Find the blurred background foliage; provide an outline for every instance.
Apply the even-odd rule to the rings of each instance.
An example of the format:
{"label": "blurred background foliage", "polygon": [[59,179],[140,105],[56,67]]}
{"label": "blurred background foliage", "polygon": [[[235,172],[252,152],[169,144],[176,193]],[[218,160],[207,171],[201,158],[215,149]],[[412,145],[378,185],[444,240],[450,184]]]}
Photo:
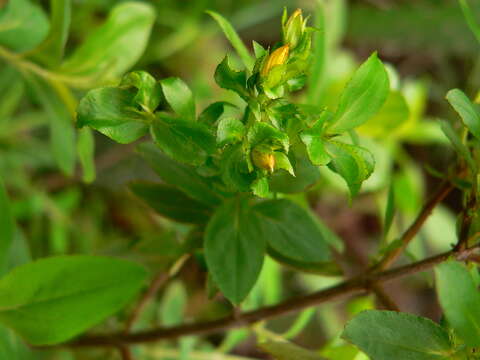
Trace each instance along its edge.
{"label": "blurred background foliage", "polygon": [[[118,50],[128,58],[125,64],[105,62],[99,72],[110,72],[108,77],[82,74],[71,54],[105,22],[109,13],[124,1],[114,0],[73,0],[69,39],[66,45],[63,77],[53,78],[46,86],[41,77],[31,77],[12,54],[29,52],[44,40],[49,31],[50,1],[33,1],[29,11],[13,14],[27,19],[22,39],[9,37],[5,13],[11,4],[4,0],[0,4],[0,169],[18,225],[10,258],[11,267],[37,258],[55,254],[84,253],[122,256],[148,265],[153,273],[170,267],[179,259],[185,239],[195,238],[187,226],[179,225],[158,216],[128,191],[126,185],[133,180],[157,180],[156,176],[129,145],[118,145],[101,135],[74,133],[71,125],[54,124],[59,134],[53,134],[52,116],[62,105],[48,103],[48,98],[65,103],[62,111],[73,112],[78,98],[88,89],[100,84],[113,83],[128,69],[144,69],[157,77],[180,76],[191,86],[201,110],[214,101],[224,100],[240,105],[239,97],[214,85],[213,72],[227,51],[239,63],[216,23],[204,11],[214,10],[231,20],[248,47],[253,39],[266,47],[279,40],[279,22],[284,5],[291,10],[299,7],[312,17],[311,23],[319,29],[315,39],[316,55],[312,68],[312,79],[308,90],[296,95],[301,102],[332,107],[353,70],[375,49],[389,66],[392,92],[381,112],[361,128],[360,142],[373,152],[377,162],[375,172],[363,187],[360,196],[350,204],[345,183],[330,172],[305,169],[318,182],[305,193],[291,194],[291,198],[312,208],[338,236],[338,254],[347,276],[365,269],[372,253],[387,246],[405,229],[455,157],[435,120],[452,116],[444,97],[449,88],[459,87],[472,97],[477,95],[480,72],[478,42],[469,30],[456,0],[185,0],[144,1],[156,10],[154,24],[144,50],[139,44],[126,43]],[[337,337],[345,321],[360,310],[376,306],[372,297],[360,297],[346,302],[330,304],[270,322],[270,328],[332,359],[361,359],[366,357]],[[148,327],[153,324],[173,325],[189,318],[208,319],[226,314],[230,308],[221,297],[209,302],[205,289],[205,267],[200,257],[187,260],[176,278],[149,308],[136,328]],[[213,351],[219,359],[267,358],[255,345],[248,330],[242,329],[202,339],[191,337],[169,344],[134,348],[140,359],[213,359]],[[258,284],[244,305],[245,309],[273,303],[293,295],[307,293],[335,283],[342,278],[300,274],[267,260]],[[459,207],[459,196],[455,193],[447,199],[448,205],[438,209],[409,249],[408,256],[414,259],[448,249],[455,239],[455,220],[452,210]],[[438,320],[439,312],[429,278],[418,275],[386,287],[402,309]],[[118,357],[116,351],[84,351],[74,355],[66,350],[51,352],[29,350],[8,331],[0,329],[5,347],[27,359],[105,359]],[[45,70],[57,66],[45,62],[40,53],[31,57],[33,63]],[[70,144],[71,154],[56,153],[55,141]],[[116,328],[126,315],[121,314],[98,329]],[[384,221],[392,221],[390,232],[380,232]],[[91,165],[92,140],[95,144],[94,153],[96,176]],[[394,202],[398,212],[392,215],[385,209]],[[480,2],[471,2],[475,13],[480,15]],[[26,0],[9,0],[18,4]],[[79,161],[75,161],[77,145]]]}

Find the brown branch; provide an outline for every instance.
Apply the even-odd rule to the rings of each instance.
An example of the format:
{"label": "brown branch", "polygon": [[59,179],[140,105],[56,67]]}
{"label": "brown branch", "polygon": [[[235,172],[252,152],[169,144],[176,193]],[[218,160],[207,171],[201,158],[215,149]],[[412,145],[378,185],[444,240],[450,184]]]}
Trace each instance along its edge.
{"label": "brown branch", "polygon": [[480,244],[470,248],[461,250],[454,250],[407,265],[390,270],[373,273],[368,273],[345,281],[335,286],[307,295],[289,299],[279,304],[258,309],[234,316],[229,316],[216,320],[189,324],[166,328],[158,328],[131,334],[120,332],[111,334],[92,336],[85,336],[66,345],[72,347],[103,347],[152,342],[161,340],[177,338],[188,335],[197,335],[215,333],[233,328],[245,326],[259,321],[265,320],[298,311],[330,301],[339,299],[351,295],[368,291],[372,288],[372,284],[381,284],[411,274],[427,270],[453,256],[459,260],[465,260],[480,248]]}
{"label": "brown branch", "polygon": [[448,181],[444,181],[441,185],[437,192],[432,197],[423,207],[416,219],[400,238],[400,245],[389,252],[372,268],[372,271],[380,271],[389,268],[398,258],[404,251],[420,230],[436,206],[454,189],[454,185]]}

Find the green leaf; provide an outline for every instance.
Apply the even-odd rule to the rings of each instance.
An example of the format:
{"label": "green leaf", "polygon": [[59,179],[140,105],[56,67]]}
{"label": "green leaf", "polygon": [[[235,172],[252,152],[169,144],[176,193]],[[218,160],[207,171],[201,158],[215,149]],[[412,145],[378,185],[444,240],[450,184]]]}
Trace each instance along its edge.
{"label": "green leaf", "polygon": [[329,165],[329,167],[343,177],[349,188],[352,196],[356,195],[360,189],[361,184],[370,176],[374,169],[375,162],[371,153],[365,148],[358,146],[343,143],[335,141],[328,141],[326,145],[327,152],[332,159]]}
{"label": "green leaf", "polygon": [[289,146],[289,139],[287,135],[283,132],[264,122],[255,122],[250,128],[248,132],[247,137],[250,147],[254,147],[258,145],[263,145],[268,146],[275,150],[281,149],[288,152]]}
{"label": "green leaf", "polygon": [[170,78],[164,79],[160,81],[164,96],[169,104],[172,108],[179,116],[188,120],[195,120],[195,104],[192,92],[182,79],[171,77]]}
{"label": "green leaf", "polygon": [[90,183],[94,181],[96,176],[94,153],[95,153],[95,144],[93,135],[91,129],[87,128],[83,128],[78,131],[77,147],[77,151],[78,155],[83,171],[82,178],[85,183]]}
{"label": "green leaf", "polygon": [[152,144],[145,143],[139,145],[137,148],[139,152],[163,181],[169,184],[177,187],[189,196],[201,202],[206,205],[220,205],[222,197],[221,193],[215,190],[210,180],[202,177],[197,173],[193,167],[176,162],[165,155],[159,148]]}
{"label": "green leaf", "polygon": [[451,125],[446,121],[441,121],[441,128],[446,137],[448,138],[451,144],[458,155],[465,160],[469,167],[475,172],[477,165],[473,159],[471,154],[468,148],[462,141]]}
{"label": "green leaf", "polygon": [[0,9],[0,44],[5,46],[15,51],[20,52],[26,51],[31,49],[38,45],[47,35],[49,27],[48,19],[40,6],[28,0],[13,0],[7,2],[5,6]]}
{"label": "green leaf", "polygon": [[480,293],[469,272],[463,265],[458,262],[452,260],[437,266],[435,270],[437,289],[439,300],[448,322],[468,346],[476,347],[480,346]]}
{"label": "green leaf", "polygon": [[357,70],[348,83],[341,96],[337,110],[328,128],[328,133],[342,133],[359,126],[365,122],[379,111],[387,98],[389,91],[389,81],[387,73],[383,64],[378,58],[376,53],[373,53]]}
{"label": "green leaf", "polygon": [[293,270],[297,271],[325,276],[342,276],[343,272],[341,268],[335,262],[331,261],[311,262],[299,261],[283,255],[271,247],[267,247],[267,252],[270,257],[279,263]]}
{"label": "green leaf", "polygon": [[72,117],[66,104],[60,99],[59,95],[56,91],[56,88],[61,87],[61,84],[46,81],[38,76],[32,74],[25,77],[28,83],[48,115],[49,119],[50,141],[52,152],[57,163],[61,170],[68,176],[73,176],[76,158],[75,135],[75,131]]}
{"label": "green leaf", "polygon": [[255,61],[246,47],[240,38],[231,24],[224,17],[217,13],[213,11],[207,11],[207,13],[215,19],[222,29],[225,35],[232,45],[237,52],[244,64],[247,70],[253,69],[254,63]]}
{"label": "green leaf", "polygon": [[160,314],[161,324],[167,327],[176,325],[181,323],[183,319],[188,299],[186,289],[180,281],[176,281],[171,283],[165,291],[161,301],[160,308]]}
{"label": "green leaf", "polygon": [[204,124],[187,120],[172,117],[165,114],[158,114],[156,119],[151,126],[151,134],[156,144],[169,156],[178,161],[194,165],[201,165],[206,162],[207,157],[215,151],[216,147],[215,138]]}
{"label": "green leaf", "polygon": [[478,111],[475,106],[470,100],[461,90],[457,89],[453,89],[447,93],[446,98],[454,109],[460,116],[464,124],[473,135],[480,141],[480,116]]}
{"label": "green leaf", "polygon": [[145,135],[148,131],[148,127],[147,120],[144,114],[137,110],[136,101],[136,91],[131,89],[112,87],[104,87],[89,91],[86,96],[81,99],[77,111],[78,115],[77,120],[78,127],[89,126],[97,130],[117,142],[124,144],[132,142]]}
{"label": "green leaf", "polygon": [[59,65],[63,57],[65,45],[67,41],[71,18],[71,0],[50,0],[50,10],[51,14],[50,29],[48,34],[44,41],[35,49],[32,52],[29,56],[36,60],[41,62],[46,65],[52,67]]}
{"label": "green leaf", "polygon": [[86,76],[97,81],[107,80],[118,77],[135,64],[142,54],[147,44],[150,32],[155,19],[155,9],[146,3],[134,2],[126,2],[113,7],[105,23],[91,33],[88,37],[62,65],[61,71],[70,75]]}
{"label": "green leaf", "polygon": [[215,102],[206,107],[199,116],[197,121],[204,123],[208,125],[213,125],[220,117],[224,112],[226,106],[234,107],[236,106],[232,104],[227,102],[219,101],[220,102]]}
{"label": "green leaf", "polygon": [[267,240],[269,246],[282,255],[288,258],[303,262],[323,262],[329,260],[330,256],[328,247],[323,237],[323,233],[305,210],[291,201],[285,199],[262,202],[254,206],[254,210],[262,220],[261,225],[264,236]]}
{"label": "green leaf", "polygon": [[286,341],[277,341],[269,340],[258,345],[262,350],[271,355],[277,360],[324,360],[326,359],[317,354],[313,352],[300,347],[290,342]]}
{"label": "green leaf", "polygon": [[217,84],[221,87],[225,89],[234,91],[240,96],[248,102],[249,94],[246,88],[246,83],[247,79],[245,71],[236,71],[231,68],[228,59],[227,55],[217,67],[215,71],[214,77]]}
{"label": "green leaf", "polygon": [[237,145],[229,146],[224,150],[220,164],[221,168],[221,173],[222,179],[227,187],[235,191],[245,192],[250,190],[250,186],[255,179],[255,174],[248,171],[248,166],[245,153],[241,145]]}
{"label": "green leaf", "polygon": [[181,191],[170,185],[150,183],[132,183],[130,188],[134,194],[143,200],[151,207],[160,214],[172,220],[179,222],[198,224],[205,224],[210,217],[212,209],[204,204],[189,197]]}
{"label": "green leaf", "polygon": [[156,110],[162,98],[162,92],[160,84],[156,80],[155,78],[145,71],[135,71],[129,73],[123,77],[120,86],[132,86],[137,89],[137,93],[134,99],[135,103],[139,105],[144,111],[152,113]]}
{"label": "green leaf", "polygon": [[287,171],[290,175],[295,176],[293,168],[288,157],[285,153],[281,152],[274,152],[275,164],[275,169],[283,169]]}
{"label": "green leaf", "polygon": [[219,121],[217,129],[217,143],[221,146],[227,144],[236,142],[241,141],[245,133],[245,125],[239,120],[234,118],[228,117],[224,117]]}
{"label": "green leaf", "polygon": [[234,304],[239,304],[246,297],[258,278],[263,263],[265,247],[265,238],[261,235],[260,220],[252,210],[247,199],[236,198],[227,201],[218,208],[207,227],[205,235],[205,254],[208,268],[215,282],[226,297]]}
{"label": "green leaf", "polygon": [[325,122],[329,120],[332,116],[329,112],[323,111],[319,118],[312,127],[301,132],[300,137],[302,141],[305,145],[309,158],[313,164],[319,166],[326,165],[331,161],[330,157],[326,151],[325,146],[325,141],[323,138],[324,128]]}
{"label": "green leaf", "polygon": [[7,195],[6,190],[4,186],[2,178],[0,177],[0,243],[0,273],[2,273],[5,268],[7,264],[8,256],[10,248],[13,244],[15,227],[13,216],[11,209],[10,202]]}
{"label": "green leaf", "polygon": [[360,313],[347,323],[341,337],[354,344],[374,360],[408,359],[415,360],[445,360],[450,359],[453,352],[453,345],[450,340],[448,332],[432,321],[428,319],[409,314],[390,311],[367,310]]}
{"label": "green leaf", "polygon": [[0,321],[20,334],[32,345],[43,345],[61,343],[87,330],[123,308],[144,285],[147,275],[144,268],[133,263],[113,258],[77,255],[79,256],[63,256],[44,259],[18,267],[0,280]]}

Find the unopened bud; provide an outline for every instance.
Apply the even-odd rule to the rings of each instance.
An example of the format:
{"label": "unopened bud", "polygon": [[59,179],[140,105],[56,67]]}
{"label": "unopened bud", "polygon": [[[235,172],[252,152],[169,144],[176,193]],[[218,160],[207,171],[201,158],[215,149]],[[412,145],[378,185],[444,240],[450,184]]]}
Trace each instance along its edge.
{"label": "unopened bud", "polygon": [[273,173],[275,165],[275,158],[273,153],[271,152],[267,152],[260,149],[254,148],[251,153],[252,160],[255,166],[261,169],[267,170],[271,173]]}
{"label": "unopened bud", "polygon": [[277,49],[269,55],[269,56],[261,71],[261,75],[264,76],[268,75],[271,69],[275,66],[284,64],[287,60],[289,55],[290,46],[287,44]]}
{"label": "unopened bud", "polygon": [[289,18],[287,22],[283,26],[283,31],[284,43],[289,44],[292,49],[296,47],[305,32],[305,22],[302,13],[301,9],[296,9]]}

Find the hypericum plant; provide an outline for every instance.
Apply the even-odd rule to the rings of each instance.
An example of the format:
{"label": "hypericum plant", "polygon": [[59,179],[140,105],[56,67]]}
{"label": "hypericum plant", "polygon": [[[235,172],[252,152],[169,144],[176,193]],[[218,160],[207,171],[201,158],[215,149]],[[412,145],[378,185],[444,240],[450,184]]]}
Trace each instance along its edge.
{"label": "hypericum plant", "polygon": [[[383,243],[366,271],[329,288],[264,307],[254,308],[255,283],[266,286],[279,274],[271,271],[260,280],[262,267],[273,269],[269,257],[297,271],[323,275],[343,275],[331,248],[338,248],[338,238],[294,195],[318,184],[320,167],[341,176],[349,189],[351,202],[374,170],[375,159],[357,132],[368,133],[368,119],[386,120],[392,109],[407,108],[403,95],[390,84],[390,76],[374,52],[353,74],[333,107],[318,105],[312,92],[306,101],[300,91],[322,72],[312,73],[313,64],[319,65],[311,41],[316,30],[321,38],[323,29],[310,28],[300,9],[282,16],[282,41],[268,49],[253,41],[253,57],[231,26],[220,14],[210,12],[234,47],[245,68],[233,69],[227,55],[217,67],[213,78],[220,87],[238,94],[241,105],[218,100],[198,112],[191,89],[179,78],[156,79],[143,70],[125,74],[119,83],[89,90],[75,109],[76,125],[83,130],[78,152],[86,170],[91,166],[93,148],[90,127],[121,144],[132,143],[149,134],[151,139],[139,143],[137,150],[163,181],[157,183],[133,182],[129,189],[163,217],[190,226],[167,272],[162,268],[129,315],[124,313],[118,332],[79,336],[123,308],[142,290],[149,275],[141,265],[110,257],[83,255],[56,256],[17,266],[0,279],[0,322],[33,345],[46,346],[60,344],[70,347],[115,347],[125,360],[133,358],[129,346],[184,337],[179,344],[184,359],[197,335],[251,325],[263,350],[278,359],[358,359],[361,354],[338,339],[316,353],[286,342],[304,328],[313,313],[304,311],[283,335],[265,329],[264,320],[310,307],[348,295],[373,292],[389,310],[399,310],[382,287],[385,282],[434,267],[439,300],[446,320],[440,325],[421,317],[395,311],[368,310],[359,314],[347,323],[341,337],[375,360],[406,359],[431,360],[480,358],[480,300],[478,271],[474,262],[479,245],[479,172],[480,110],[458,88],[447,93],[447,99],[463,120],[456,131],[447,121],[441,127],[458,155],[458,162],[439,176],[444,180],[438,192],[425,204],[410,227],[394,241]],[[69,2],[52,1],[51,30],[43,41],[36,39],[36,47],[20,55],[0,47],[0,56],[21,73],[51,116],[68,121],[75,99],[69,87],[87,88],[115,79],[129,67],[135,57],[113,58],[109,49],[123,49],[132,34],[127,29],[130,25],[145,37],[136,20],[143,19],[143,28],[149,28],[153,19],[148,5],[126,3],[115,9],[105,24],[64,62],[62,57],[68,25],[61,14],[69,11]],[[135,331],[135,326],[147,303],[191,255],[208,272],[208,293],[213,296],[220,291],[234,307],[224,318],[179,325],[186,296],[184,289],[174,282],[164,295],[160,316],[164,327]],[[422,228],[430,213],[456,187],[463,192],[463,208],[459,215],[458,241],[450,251],[389,270]],[[7,267],[16,230],[12,206],[0,181],[0,241],[0,271]],[[71,124],[63,121],[64,128],[51,121],[53,151],[60,167],[67,174],[73,173],[75,154]],[[391,190],[387,199],[382,236],[385,242],[395,214],[395,196]],[[20,15],[17,3],[0,12],[0,26]],[[231,331],[220,347],[227,348],[246,334]],[[0,29],[0,44],[16,46],[11,33]],[[466,2],[461,2],[471,27],[479,35]],[[23,5],[35,12],[38,8],[23,0]],[[7,354],[15,353],[5,339],[5,350]],[[0,327],[0,341],[10,333]],[[114,38],[121,29],[129,36]],[[140,356],[156,356],[147,349]],[[468,268],[459,262],[468,260]]]}

